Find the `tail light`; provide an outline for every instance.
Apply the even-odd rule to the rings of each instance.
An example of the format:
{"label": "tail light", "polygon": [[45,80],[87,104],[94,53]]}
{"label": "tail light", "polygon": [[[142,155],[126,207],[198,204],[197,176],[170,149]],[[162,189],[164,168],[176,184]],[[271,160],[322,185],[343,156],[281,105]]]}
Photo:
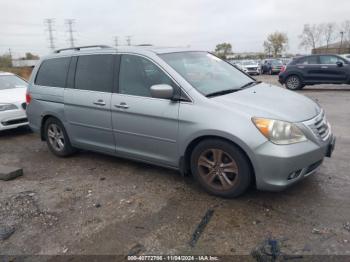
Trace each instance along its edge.
{"label": "tail light", "polygon": [[286,66],[282,66],[280,70],[280,73],[284,72],[286,70]]}
{"label": "tail light", "polygon": [[30,104],[32,98],[28,91],[27,90],[26,97],[26,103],[27,105]]}

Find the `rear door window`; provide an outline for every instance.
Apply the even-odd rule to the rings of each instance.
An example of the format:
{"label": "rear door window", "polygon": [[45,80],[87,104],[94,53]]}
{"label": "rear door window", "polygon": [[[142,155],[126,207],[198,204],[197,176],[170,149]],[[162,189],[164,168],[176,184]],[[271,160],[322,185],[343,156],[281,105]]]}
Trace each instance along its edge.
{"label": "rear door window", "polygon": [[64,88],[65,87],[68,70],[69,65],[71,57],[65,57],[63,58],[58,58],[50,59],[43,61],[39,69],[35,80],[35,84],[41,86],[60,87]]}
{"label": "rear door window", "polygon": [[113,82],[114,61],[115,56],[108,54],[103,54],[99,55],[88,55],[79,57],[77,63],[75,79],[75,89],[86,90],[104,92],[112,92]]}
{"label": "rear door window", "polygon": [[314,65],[318,64],[318,61],[317,56],[312,56],[308,57],[305,57],[301,58],[298,62],[298,64],[310,65]]}

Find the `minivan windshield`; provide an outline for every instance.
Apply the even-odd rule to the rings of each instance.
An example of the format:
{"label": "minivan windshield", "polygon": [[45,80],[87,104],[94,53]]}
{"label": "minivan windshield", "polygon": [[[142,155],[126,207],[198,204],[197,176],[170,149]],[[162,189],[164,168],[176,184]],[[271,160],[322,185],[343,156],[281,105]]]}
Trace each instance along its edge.
{"label": "minivan windshield", "polygon": [[27,82],[18,77],[14,75],[0,75],[0,90],[16,88],[20,88],[27,87]]}
{"label": "minivan windshield", "polygon": [[201,93],[206,96],[221,95],[236,91],[249,86],[256,81],[251,78],[235,68],[235,67],[211,54],[206,52],[177,52],[175,53],[171,53],[161,54],[160,57],[179,73],[183,77],[195,88]]}

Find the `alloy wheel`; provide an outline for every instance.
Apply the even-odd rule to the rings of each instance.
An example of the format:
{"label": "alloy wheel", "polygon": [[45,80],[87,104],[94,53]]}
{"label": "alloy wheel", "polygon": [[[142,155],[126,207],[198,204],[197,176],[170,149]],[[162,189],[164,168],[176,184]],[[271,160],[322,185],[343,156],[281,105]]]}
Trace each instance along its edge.
{"label": "alloy wheel", "polygon": [[65,146],[65,140],[64,135],[62,130],[57,124],[53,123],[49,125],[47,134],[49,141],[51,145],[54,149],[55,150],[59,152],[63,150]]}
{"label": "alloy wheel", "polygon": [[300,85],[300,81],[298,77],[294,76],[291,76],[287,79],[287,83],[286,84],[288,88],[293,90],[298,89]]}
{"label": "alloy wheel", "polygon": [[199,174],[205,183],[209,186],[216,190],[225,191],[232,189],[235,186],[239,179],[238,172],[238,167],[236,162],[231,155],[223,150],[214,148],[204,151],[199,157],[197,165]]}

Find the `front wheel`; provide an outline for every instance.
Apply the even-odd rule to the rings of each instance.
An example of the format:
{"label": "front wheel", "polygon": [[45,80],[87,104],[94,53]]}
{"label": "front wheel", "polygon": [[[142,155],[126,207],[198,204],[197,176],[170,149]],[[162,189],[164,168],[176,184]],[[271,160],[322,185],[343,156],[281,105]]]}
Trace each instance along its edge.
{"label": "front wheel", "polygon": [[300,78],[296,75],[292,75],[290,76],[286,79],[286,83],[285,84],[287,88],[287,89],[294,90],[298,90],[302,88],[303,86],[303,84]]}
{"label": "front wheel", "polygon": [[58,156],[63,157],[69,156],[75,152],[75,148],[72,147],[70,143],[69,138],[62,123],[58,120],[55,118],[49,118],[45,123],[45,135],[48,147],[52,153]]}
{"label": "front wheel", "polygon": [[208,140],[205,140],[199,143],[192,152],[191,161],[191,171],[195,178],[206,191],[212,194],[223,197],[236,197],[244,193],[250,185],[253,174],[248,160],[242,150],[233,144],[220,139],[212,139]]}

